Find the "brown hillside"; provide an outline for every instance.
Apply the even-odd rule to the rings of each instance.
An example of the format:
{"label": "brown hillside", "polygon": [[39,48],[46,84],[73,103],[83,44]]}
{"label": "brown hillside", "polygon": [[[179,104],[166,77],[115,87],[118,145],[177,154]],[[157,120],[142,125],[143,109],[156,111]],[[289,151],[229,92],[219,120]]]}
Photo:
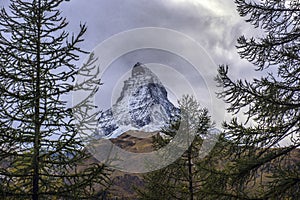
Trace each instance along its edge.
{"label": "brown hillside", "polygon": [[[144,186],[144,182],[142,178],[142,174],[132,174],[116,170],[114,170],[111,175],[112,183],[107,195],[107,199],[115,199],[132,200],[137,199],[137,195],[134,189],[135,187],[139,188]],[[157,132],[148,133],[139,131],[129,131],[124,133],[117,138],[110,139],[112,143],[125,150],[130,152],[137,153],[145,153],[150,152],[154,149],[152,145],[153,137],[159,133]],[[93,158],[93,162],[97,162],[97,160]]]}
{"label": "brown hillside", "polygon": [[[115,170],[112,174],[111,178],[112,180],[112,184],[109,190],[107,195],[107,199],[121,199],[125,200],[129,199],[132,200],[137,199],[137,195],[134,188],[143,188],[144,184],[143,177],[142,179],[143,174],[133,174]],[[142,132],[138,131],[128,131],[117,138],[111,139],[112,143],[125,150],[130,152],[139,153],[145,153],[150,152],[154,150],[152,143],[154,136],[158,134],[157,132],[149,133]],[[300,148],[292,151],[290,155],[289,164],[300,163]],[[267,176],[271,174],[269,173],[271,172],[263,170],[263,175],[262,173],[263,180],[267,180]],[[254,188],[249,188],[249,190],[257,190]],[[97,160],[93,160],[93,162],[97,162]],[[261,179],[261,176],[256,178]]]}

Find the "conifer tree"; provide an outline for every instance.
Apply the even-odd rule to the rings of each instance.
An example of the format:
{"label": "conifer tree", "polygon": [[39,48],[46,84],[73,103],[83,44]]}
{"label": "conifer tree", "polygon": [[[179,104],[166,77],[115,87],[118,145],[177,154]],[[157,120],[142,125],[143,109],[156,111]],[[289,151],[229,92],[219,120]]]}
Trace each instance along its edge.
{"label": "conifer tree", "polygon": [[[238,40],[237,48],[241,57],[252,63],[264,76],[251,80],[239,80],[235,81],[230,78],[228,66],[220,66],[217,80],[224,89],[220,95],[229,105],[228,111],[234,114],[245,112],[249,120],[243,123],[237,118],[233,118],[230,122],[224,123],[225,137],[230,141],[225,149],[228,161],[223,163],[224,167],[215,168],[207,182],[207,194],[216,199],[300,199],[300,164],[299,160],[300,132],[300,64],[300,4],[299,0],[282,1],[272,0],[258,1],[236,0],[238,12],[243,17],[247,17],[246,21],[263,31],[262,37],[248,38],[241,36]],[[279,144],[284,140],[288,140],[284,146]]]}
{"label": "conifer tree", "polygon": [[209,129],[214,127],[207,110],[200,107],[199,103],[192,97],[188,96],[185,96],[180,100],[181,120],[171,125],[162,131],[163,136],[157,135],[153,141],[155,148],[159,149],[170,143],[177,133],[177,130],[184,131],[184,134],[195,136],[191,138],[192,142],[188,149],[175,162],[164,168],[147,174],[144,176],[145,184],[145,188],[137,190],[141,199],[189,199],[191,200],[199,198],[202,180],[200,169],[198,166],[202,162],[201,149],[203,142],[203,137],[208,136]]}
{"label": "conifer tree", "polygon": [[0,172],[0,199],[92,199],[101,196],[101,191],[96,195],[95,190],[95,184],[105,185],[108,179],[106,170],[104,166],[96,163],[84,164],[90,157],[89,153],[84,150],[84,145],[78,136],[72,112],[72,107],[68,102],[74,83],[75,77],[79,70],[77,66],[79,58],[85,52],[78,47],[83,40],[83,36],[86,31],[86,26],[81,24],[78,34],[69,34],[66,30],[68,23],[61,15],[59,8],[64,0],[11,0],[9,9],[2,8],[0,14],[0,130],[0,161],[1,165]]}

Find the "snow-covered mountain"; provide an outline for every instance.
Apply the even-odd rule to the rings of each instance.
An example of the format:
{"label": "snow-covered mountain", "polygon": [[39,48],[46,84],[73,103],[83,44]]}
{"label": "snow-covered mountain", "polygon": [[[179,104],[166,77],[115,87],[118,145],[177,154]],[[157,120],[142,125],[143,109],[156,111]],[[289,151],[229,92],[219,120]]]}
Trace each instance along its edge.
{"label": "snow-covered mountain", "polygon": [[171,121],[178,119],[180,111],[168,100],[167,91],[157,76],[148,68],[140,63],[137,63],[132,69],[131,76],[128,80],[124,81],[124,85],[119,98],[112,107],[101,114],[99,121],[98,129],[95,135],[95,138],[100,138],[104,137],[109,138],[114,138],[129,130],[138,130],[148,132],[159,131],[162,127],[166,125]]}

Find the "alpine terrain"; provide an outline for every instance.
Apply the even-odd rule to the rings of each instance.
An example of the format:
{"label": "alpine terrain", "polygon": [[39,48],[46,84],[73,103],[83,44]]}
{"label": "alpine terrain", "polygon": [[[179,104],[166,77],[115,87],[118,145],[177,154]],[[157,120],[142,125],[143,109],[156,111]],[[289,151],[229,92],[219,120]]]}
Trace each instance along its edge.
{"label": "alpine terrain", "polygon": [[168,100],[167,91],[157,76],[148,68],[144,65],[138,62],[132,69],[130,78],[125,81],[120,95],[116,102],[112,107],[101,114],[99,121],[98,129],[95,136],[95,140],[103,137],[108,138],[115,138],[130,130],[136,130],[150,132],[159,131],[163,126],[167,125],[170,121],[178,119],[180,111]]}

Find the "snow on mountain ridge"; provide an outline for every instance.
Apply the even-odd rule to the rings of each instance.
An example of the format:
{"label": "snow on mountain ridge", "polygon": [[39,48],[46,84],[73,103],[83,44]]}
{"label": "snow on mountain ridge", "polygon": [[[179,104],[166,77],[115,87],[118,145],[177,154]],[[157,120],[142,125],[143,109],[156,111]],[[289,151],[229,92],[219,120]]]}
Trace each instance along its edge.
{"label": "snow on mountain ridge", "polygon": [[178,119],[179,115],[179,109],[174,106],[167,98],[167,91],[157,76],[148,68],[140,63],[137,63],[132,69],[131,77],[125,81],[120,96],[114,105],[109,109],[100,115],[98,129],[95,135],[96,138],[114,138],[129,130],[137,130],[149,132],[158,131],[172,120]]}

